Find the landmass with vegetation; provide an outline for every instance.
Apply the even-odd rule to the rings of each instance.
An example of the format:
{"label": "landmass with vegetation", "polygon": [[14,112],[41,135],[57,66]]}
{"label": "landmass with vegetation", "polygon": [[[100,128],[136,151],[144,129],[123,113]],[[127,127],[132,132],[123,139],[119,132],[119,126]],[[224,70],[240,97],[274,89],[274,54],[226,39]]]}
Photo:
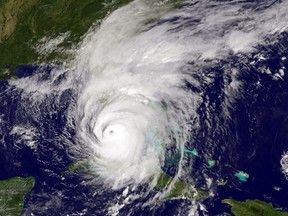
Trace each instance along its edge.
{"label": "landmass with vegetation", "polygon": [[[192,187],[189,183],[179,180],[178,180],[173,184],[171,185],[172,187],[168,192],[165,197],[165,199],[168,199],[181,198],[193,200],[198,199],[204,199],[209,197],[209,195],[206,191]],[[161,189],[167,189],[170,185],[173,180],[173,178],[167,174],[163,172],[158,181],[156,185],[156,188]]]}
{"label": "landmass with vegetation", "polygon": [[[156,184],[155,188],[158,190],[166,190],[171,184],[171,189],[167,191],[167,194],[163,198],[167,200],[171,199],[180,198],[193,200],[198,199],[204,199],[210,196],[206,191],[199,189],[193,188],[189,183],[179,180],[177,180],[173,183],[172,184],[173,179],[171,176],[163,172],[162,173]],[[88,161],[78,161],[70,164],[64,174],[69,175],[77,173],[84,176],[88,177],[94,177],[94,175],[89,172],[88,163]]]}
{"label": "landmass with vegetation", "polygon": [[222,201],[222,203],[227,204],[231,206],[231,212],[236,216],[288,216],[288,212],[283,212],[279,209],[275,208],[271,203],[267,203],[263,201],[255,199],[256,200],[249,200],[249,199],[243,202],[234,200],[232,199],[226,199]]}
{"label": "landmass with vegetation", "polygon": [[44,63],[47,64],[67,59],[70,55],[69,50],[82,39],[81,38],[93,24],[97,25],[97,22],[104,18],[107,14],[132,0],[64,0],[0,0],[0,75],[2,78],[9,77],[17,65],[38,64]]}
{"label": "landmass with vegetation", "polygon": [[5,180],[0,180],[0,216],[16,216],[21,214],[23,208],[25,196],[27,193],[31,191],[34,186],[36,180],[32,177],[23,178],[19,177],[9,179]]}
{"label": "landmass with vegetation", "polygon": [[[96,28],[107,15],[116,9],[132,1],[132,0],[52,0],[0,0],[0,79],[5,79],[10,77],[17,72],[17,66],[21,65],[59,64],[73,56],[73,51],[90,28]],[[177,3],[181,0],[154,0],[157,4]]]}

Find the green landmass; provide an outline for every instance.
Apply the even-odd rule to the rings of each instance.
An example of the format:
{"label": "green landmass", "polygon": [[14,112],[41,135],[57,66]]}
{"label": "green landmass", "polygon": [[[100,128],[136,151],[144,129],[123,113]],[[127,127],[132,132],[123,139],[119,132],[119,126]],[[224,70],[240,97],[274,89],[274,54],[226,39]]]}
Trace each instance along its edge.
{"label": "green landmass", "polygon": [[236,216],[288,216],[288,212],[283,212],[279,211],[279,209],[273,207],[272,203],[267,203],[260,200],[247,200],[243,202],[234,200],[232,199],[226,199],[221,202],[232,206],[231,212]]}
{"label": "green landmass", "polygon": [[[8,72],[3,66],[15,67],[16,65],[38,63],[48,63],[53,62],[58,59],[64,59],[70,56],[67,50],[80,41],[82,36],[86,33],[93,23],[102,19],[110,12],[132,0],[52,0],[0,0],[0,69],[0,75]],[[54,46],[45,49],[45,42],[54,40]],[[42,43],[43,49],[40,48]]]}
{"label": "green landmass", "polygon": [[[170,191],[169,192],[165,197],[164,199],[168,199],[179,198],[179,197],[192,200],[198,199],[204,199],[210,196],[209,195],[206,191],[200,189],[196,189],[191,187],[191,184],[184,182],[180,180],[177,180]],[[70,174],[77,173],[81,173],[81,174],[86,176],[87,177],[92,177],[94,176],[89,173],[88,162],[84,160],[85,161],[77,161],[70,164],[64,174],[68,175]],[[172,181],[173,179],[172,177],[167,174],[163,172],[157,182],[156,187],[159,190],[167,189]]]}
{"label": "green landmass", "polygon": [[[95,27],[100,24],[103,19],[110,13],[116,9],[132,1],[132,0],[55,0],[0,0],[0,79],[10,78],[15,72],[15,67],[21,65],[61,63],[73,56],[71,51],[81,41],[82,37],[94,23]],[[155,0],[151,2],[157,5],[170,4],[175,5],[184,0]]]}
{"label": "green landmass", "polygon": [[87,172],[88,162],[86,161],[75,161],[77,162],[73,162],[68,166],[66,172],[65,170],[65,174],[72,174],[82,170],[82,171],[86,170]]}
{"label": "green landmass", "polygon": [[[200,189],[196,189],[191,187],[191,184],[178,180],[177,180],[174,185],[173,185],[171,190],[165,197],[165,199],[170,199],[177,198],[181,197],[182,198],[194,200],[197,199],[204,199],[208,197],[210,195],[205,191]],[[173,179],[172,177],[165,173],[162,173],[162,174],[157,183],[156,188],[160,189],[164,189],[167,188]]]}
{"label": "green landmass", "polygon": [[84,177],[88,179],[94,179],[96,177],[95,173],[91,172],[91,170],[89,168],[89,160],[87,159],[83,159],[85,160],[77,161],[73,162],[69,164],[67,168],[64,172],[63,174],[67,176],[76,174]]}
{"label": "green landmass", "polygon": [[23,206],[25,195],[34,188],[35,181],[33,177],[24,178],[18,177],[0,181],[0,216],[16,216],[21,214]]}

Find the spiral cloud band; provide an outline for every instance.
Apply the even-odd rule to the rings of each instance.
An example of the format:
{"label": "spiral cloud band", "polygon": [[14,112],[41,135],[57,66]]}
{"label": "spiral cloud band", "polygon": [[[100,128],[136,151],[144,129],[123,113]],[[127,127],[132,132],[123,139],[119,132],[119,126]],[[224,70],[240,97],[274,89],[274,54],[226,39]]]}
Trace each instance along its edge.
{"label": "spiral cloud band", "polygon": [[185,76],[180,74],[178,70],[181,64],[180,58],[184,50],[183,45],[178,46],[172,39],[166,39],[165,32],[158,29],[152,34],[146,30],[139,34],[143,25],[148,19],[156,18],[164,12],[156,8],[152,9],[147,3],[136,2],[115,12],[106,19],[95,35],[87,36],[89,41],[83,45],[85,51],[81,56],[78,64],[87,69],[89,73],[85,87],[82,93],[79,108],[82,112],[80,128],[79,129],[81,138],[90,146],[93,152],[91,166],[94,172],[115,188],[120,188],[130,181],[140,182],[151,177],[161,174],[161,168],[164,164],[165,156],[165,149],[171,145],[183,145],[186,138],[185,124],[191,117],[193,109],[188,109],[188,104],[192,106],[196,99],[192,94],[188,94],[183,87]]}
{"label": "spiral cloud band", "polygon": [[[227,4],[216,7],[212,12],[206,8],[205,2],[198,2],[197,6],[172,11],[169,5],[162,5],[157,1],[135,1],[115,11],[104,20],[99,29],[87,34],[75,63],[76,69],[83,78],[83,88],[80,93],[79,102],[79,136],[91,151],[91,166],[95,173],[116,189],[124,186],[131,181],[138,183],[160,174],[165,160],[169,155],[169,148],[184,149],[185,144],[190,139],[191,119],[197,119],[197,107],[201,99],[201,93],[195,93],[187,87],[187,83],[197,89],[200,85],[199,80],[195,79],[193,75],[201,76],[195,65],[194,69],[190,63],[205,64],[205,59],[224,59],[230,52],[250,52],[254,44],[267,34],[273,34],[270,29],[282,29],[287,25],[283,22],[273,23],[268,21],[273,15],[273,11],[268,10],[266,15],[253,12],[248,20],[239,13],[239,8],[231,7]],[[236,20],[248,24],[229,29]],[[279,7],[279,13],[285,16],[286,12]],[[181,159],[178,165],[178,173],[181,174]],[[261,25],[258,19],[270,25]],[[209,82],[213,80],[206,78],[202,78]],[[248,30],[247,26],[255,26]]]}

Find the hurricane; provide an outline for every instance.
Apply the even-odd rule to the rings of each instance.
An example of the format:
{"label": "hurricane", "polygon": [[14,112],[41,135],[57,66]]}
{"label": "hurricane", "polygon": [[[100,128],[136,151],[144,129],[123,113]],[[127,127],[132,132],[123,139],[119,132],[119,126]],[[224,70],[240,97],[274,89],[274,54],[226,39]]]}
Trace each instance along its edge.
{"label": "hurricane", "polygon": [[[76,67],[79,73],[85,73],[84,86],[80,93],[78,110],[79,116],[79,135],[87,145],[91,153],[92,169],[115,189],[120,188],[132,182],[141,182],[155,177],[159,178],[165,167],[165,159],[174,157],[175,151],[183,155],[184,149],[189,148],[189,143],[193,129],[197,128],[197,110],[201,101],[200,84],[201,78],[198,70],[208,60],[227,58],[230,53],[247,52],[253,50],[253,46],[268,34],[273,34],[275,30],[281,31],[285,24],[280,22],[269,33],[266,19],[273,19],[260,13],[245,15],[241,14],[241,7],[229,7],[229,4],[221,4],[212,12],[208,10],[205,2],[189,3],[176,11],[172,7],[171,3],[155,1],[135,1],[111,14],[104,20],[99,29],[88,34],[82,45],[79,57],[76,61]],[[183,171],[182,158],[176,163],[177,171],[173,174],[178,178]],[[220,31],[223,27],[231,25],[237,21],[238,26],[224,31]],[[230,85],[225,86],[237,92],[237,79]],[[265,24],[260,26],[261,20],[265,20]],[[283,11],[279,16],[286,16]]]}
{"label": "hurricane", "polygon": [[[39,205],[35,207],[30,200],[24,214],[38,213],[43,215],[44,207],[54,214],[54,205],[59,204],[62,213],[71,214],[63,208],[69,204],[66,198],[75,190],[75,203],[82,203],[81,208],[75,207],[76,215],[156,215],[210,215],[206,209],[214,207],[214,197],[222,190],[248,191],[249,184],[261,185],[249,171],[258,171],[261,163],[268,164],[271,152],[276,155],[277,167],[268,167],[287,178],[287,163],[286,144],[280,136],[287,133],[269,119],[283,119],[285,95],[282,90],[288,88],[285,83],[286,60],[287,16],[288,3],[284,1],[253,2],[205,0],[201,1],[135,0],[109,13],[101,22],[93,25],[71,52],[73,57],[62,65],[45,65],[35,69],[34,74],[18,79],[10,79],[2,89],[25,104],[15,111],[17,118],[8,134],[16,139],[15,144],[20,151],[24,143],[44,168],[38,176],[44,186],[57,200],[47,204],[44,200],[43,191],[38,188],[33,198]],[[62,183],[47,187],[46,174]],[[76,166],[75,173],[62,172],[72,164]],[[271,181],[276,187],[280,190],[282,182]],[[60,194],[57,190],[63,186],[65,181],[69,182]],[[266,138],[268,131],[273,131],[273,138]],[[31,118],[30,110],[38,114]],[[277,146],[269,149],[268,142]],[[0,122],[6,122],[3,114]],[[221,199],[229,193],[224,191]],[[265,179],[265,171],[260,179]],[[255,187],[261,191],[266,189]],[[267,148],[267,152],[260,151]]]}
{"label": "hurricane", "polygon": [[[88,42],[84,42],[83,53],[79,60],[82,69],[85,64],[88,72],[86,84],[81,94],[79,101],[80,125],[79,129],[81,138],[91,147],[95,172],[105,179],[105,182],[110,182],[115,189],[123,186],[131,181],[139,183],[152,177],[159,176],[164,165],[165,158],[169,157],[169,149],[183,149],[185,142],[189,140],[190,120],[195,116],[195,109],[200,97],[188,90],[186,86],[191,78],[180,70],[185,56],[185,44],[178,43],[175,35],[167,36],[161,26],[148,30],[149,25],[143,29],[143,24],[153,19],[158,19],[165,15],[169,10],[168,6],[159,8],[154,4],[142,1],[133,3],[125,8],[121,9],[107,18],[95,35],[89,37]],[[182,166],[178,166],[179,172]]]}

